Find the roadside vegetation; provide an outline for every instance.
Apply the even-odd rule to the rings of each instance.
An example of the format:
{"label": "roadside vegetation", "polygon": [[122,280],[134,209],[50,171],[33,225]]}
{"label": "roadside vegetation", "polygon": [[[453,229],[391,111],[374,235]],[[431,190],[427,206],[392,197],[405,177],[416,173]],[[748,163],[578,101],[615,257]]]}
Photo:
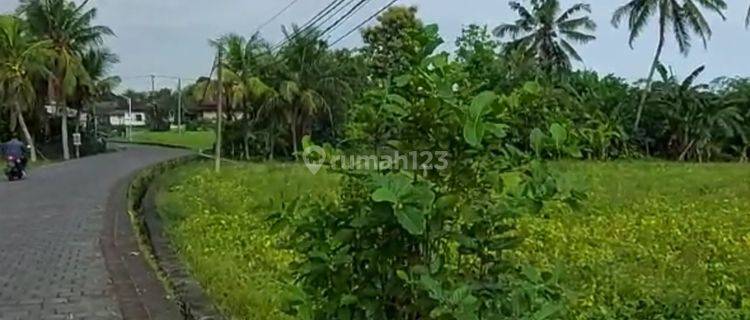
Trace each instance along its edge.
{"label": "roadside vegetation", "polygon": [[[750,276],[743,268],[747,260],[747,224],[741,221],[748,208],[745,164],[749,152],[750,82],[744,78],[721,78],[702,84],[699,78],[708,66],[676,71],[660,61],[664,49],[689,54],[695,39],[708,46],[713,27],[706,22],[709,15],[723,17],[728,5],[723,1],[630,1],[613,13],[612,24],[630,30],[629,45],[634,46],[642,33],[660,31],[654,62],[644,68],[645,80],[633,83],[613,75],[573,69],[582,59],[576,48],[596,40],[596,25],[589,16],[596,7],[582,2],[565,7],[557,0],[508,2],[518,18],[495,26],[467,25],[455,43],[455,52],[444,52],[439,26],[421,21],[416,7],[390,7],[361,32],[364,44],[360,48],[338,49],[325,39],[330,28],[305,25],[285,28],[285,41],[274,46],[260,36],[229,34],[211,42],[219,54],[214,77],[202,79],[192,87],[194,102],[209,100],[226,108],[222,147],[226,155],[237,160],[303,160],[324,164],[329,173],[312,176],[302,168],[286,165],[279,171],[263,164],[240,164],[216,175],[201,166],[179,169],[165,179],[160,208],[189,268],[228,315],[239,318],[358,319],[652,319],[736,319],[750,316],[747,293]],[[380,164],[367,168],[341,168],[346,155],[401,155],[419,152],[399,167]],[[449,161],[436,167],[441,150]]]}
{"label": "roadside vegetation", "polygon": [[[70,136],[74,133],[81,133],[83,138],[82,154],[89,154],[103,151],[102,146],[93,132],[96,127],[92,116],[89,123],[84,122],[80,116],[83,111],[91,112],[91,104],[109,93],[120,83],[120,79],[109,74],[112,65],[118,62],[118,57],[103,45],[104,40],[115,33],[105,25],[96,25],[97,10],[85,2],[78,4],[68,0],[24,0],[19,2],[16,12],[0,15],[0,139],[6,141],[11,132],[17,132],[31,148],[30,157],[31,162],[37,161],[37,155],[44,145],[44,158],[61,158],[65,160],[70,159],[72,142]],[[56,107],[49,112],[44,107],[48,105]],[[72,123],[68,123],[70,119],[76,119]]]}
{"label": "roadside vegetation", "polygon": [[284,206],[298,197],[321,198],[333,198],[337,189],[337,179],[332,175],[311,176],[305,167],[294,164],[242,164],[225,168],[220,175],[215,175],[207,162],[176,169],[158,180],[157,206],[175,246],[179,251],[192,272],[211,296],[217,298],[219,305],[226,313],[242,319],[284,319],[282,305],[299,291],[293,284],[291,272],[286,265],[291,262],[294,253],[279,247],[277,231],[269,228],[265,221],[269,213],[281,210]]}
{"label": "roadside vegetation", "polygon": [[[153,143],[165,145],[185,147],[197,151],[213,149],[216,134],[212,131],[191,131],[179,132],[175,130],[167,131],[158,131],[134,130],[132,136],[132,142],[141,143]],[[127,138],[118,137],[110,140],[115,142],[119,141],[124,142],[131,141]]]}
{"label": "roadside vegetation", "polygon": [[[210,42],[217,53],[212,73],[179,91],[125,92],[130,99],[147,106],[149,131],[135,134],[137,141],[177,144],[200,150],[215,143],[210,132],[169,133],[176,99],[185,97],[185,107],[208,119],[222,106],[223,131],[217,131],[224,155],[240,162],[213,171],[203,162],[179,168],[160,179],[157,205],[175,246],[192,273],[229,317],[244,319],[738,319],[750,318],[748,211],[750,190],[746,163],[750,154],[750,78],[724,77],[704,82],[701,76],[711,64],[676,71],[661,60],[667,49],[688,55],[696,45],[709,46],[714,27],[709,17],[727,18],[725,0],[626,0],[612,15],[611,24],[630,31],[623,43],[639,47],[642,34],[658,32],[656,51],[640,82],[580,69],[579,47],[596,41],[598,26],[590,17],[597,4],[564,4],[557,0],[508,1],[516,17],[499,19],[492,25],[466,25],[448,53],[439,26],[420,19],[418,8],[387,5],[361,32],[363,45],[342,49],[330,34],[365,2],[334,0],[309,22],[284,28],[284,41],[272,44],[260,34],[228,34]],[[97,141],[96,123],[67,122],[110,93],[120,80],[107,74],[117,57],[101,44],[114,31],[95,23],[96,8],[66,0],[22,0],[16,13],[0,16],[0,133],[21,132],[27,143],[57,141],[63,158],[68,160],[70,132],[83,132],[89,141]],[[342,168],[341,160],[350,155],[385,156],[415,154],[396,166],[379,163],[368,168]],[[184,123],[195,130],[220,126],[196,118]],[[326,170],[312,176],[300,161],[320,163]],[[50,115],[43,106],[58,106]]]}
{"label": "roadside vegetation", "polygon": [[[745,315],[735,306],[744,304],[750,291],[750,271],[745,267],[750,260],[750,225],[745,217],[750,210],[750,172],[744,164],[684,164],[638,161],[602,163],[567,161],[553,164],[555,170],[576,178],[590,196],[577,211],[563,205],[547,207],[538,215],[526,215],[515,219],[518,234],[524,238],[523,244],[509,255],[509,262],[525,270],[534,281],[526,290],[560,289],[562,308],[569,318],[649,319],[664,316],[674,319],[736,319]],[[175,170],[160,181],[159,207],[170,233],[193,273],[227,313],[242,319],[290,319],[280,311],[299,293],[288,265],[295,253],[284,249],[276,230],[264,220],[299,196],[331,198],[339,188],[337,179],[324,172],[314,176],[301,165],[247,164],[229,167],[217,177],[208,164],[197,164]],[[236,197],[236,191],[246,196]]]}

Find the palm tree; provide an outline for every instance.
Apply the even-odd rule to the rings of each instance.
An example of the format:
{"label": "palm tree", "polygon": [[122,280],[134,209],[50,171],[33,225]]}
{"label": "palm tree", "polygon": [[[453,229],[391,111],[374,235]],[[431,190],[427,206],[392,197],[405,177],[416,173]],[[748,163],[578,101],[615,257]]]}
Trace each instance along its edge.
{"label": "palm tree", "polygon": [[680,52],[687,55],[691,47],[691,36],[696,35],[700,37],[705,47],[712,34],[711,28],[699,7],[712,11],[719,15],[722,19],[726,19],[723,12],[727,7],[725,0],[631,0],[615,11],[611,22],[618,28],[623,19],[627,18],[628,26],[630,31],[629,44],[632,49],[634,41],[644,32],[650,18],[654,15],[658,17],[659,39],[656,51],[646,83],[646,87],[642,94],[638,107],[634,127],[637,132],[641,119],[644,106],[650,90],[653,79],[666,39],[666,34],[670,25],[673,30]]}
{"label": "palm tree", "polygon": [[[84,105],[111,94],[116,87],[122,82],[119,76],[108,76],[114,64],[119,62],[118,56],[105,48],[90,48],[82,57],[81,63],[88,76],[89,81],[79,84],[76,89],[73,100],[79,112],[83,109]],[[93,105],[91,109],[94,120],[95,132],[98,132],[97,128],[96,111]],[[76,127],[76,132],[80,131],[78,123]]]}
{"label": "palm tree", "polygon": [[57,109],[62,111],[61,123],[63,156],[66,161],[70,158],[68,142],[67,109],[67,98],[73,94],[79,82],[87,82],[89,79],[82,63],[82,57],[88,49],[101,46],[104,36],[113,35],[112,30],[105,26],[92,25],[98,11],[94,8],[87,9],[88,0],[83,1],[79,6],[69,0],[21,0],[19,11],[26,19],[32,31],[38,35],[52,42],[55,55],[51,63],[52,77],[48,78],[51,86],[50,101],[56,103]]}
{"label": "palm tree", "polygon": [[509,24],[502,24],[493,30],[494,35],[501,38],[510,36],[512,40],[507,45],[507,49],[513,50],[518,49],[530,52],[547,68],[556,68],[569,69],[571,65],[571,58],[577,61],[583,61],[570,41],[584,44],[597,39],[594,35],[586,33],[595,31],[596,23],[586,15],[576,16],[580,13],[591,13],[590,4],[580,3],[576,4],[561,13],[560,0],[529,0],[532,8],[528,8],[516,1],[510,1],[509,5],[513,11],[517,12],[520,18]]}
{"label": "palm tree", "polygon": [[279,56],[284,62],[279,78],[283,80],[278,83],[277,95],[272,100],[273,107],[283,115],[288,125],[294,154],[298,153],[302,136],[312,134],[312,120],[320,115],[327,115],[332,127],[335,108],[343,105],[344,100],[352,90],[341,67],[331,55],[327,43],[321,39],[321,34],[319,30],[312,30],[305,33],[301,36],[293,36],[299,33],[298,27],[294,26],[291,33],[286,33],[287,44],[280,49]]}
{"label": "palm tree", "polygon": [[704,66],[697,68],[687,77],[681,81],[671,72],[666,69],[663,65],[659,64],[657,70],[661,76],[661,81],[654,83],[654,92],[650,103],[660,106],[660,117],[663,122],[657,127],[664,132],[658,136],[668,137],[668,141],[663,141],[666,150],[672,151],[674,156],[681,161],[691,157],[700,161],[711,160],[712,155],[723,153],[723,146],[728,145],[723,142],[741,137],[745,134],[743,126],[744,118],[739,108],[720,99],[710,88],[707,84],[695,84],[695,80],[705,70]]}
{"label": "palm tree", "polygon": [[26,142],[30,147],[30,157],[32,162],[36,162],[37,158],[36,150],[33,138],[23,116],[25,110],[31,107],[36,96],[34,82],[37,78],[46,76],[49,72],[44,65],[51,52],[49,50],[51,44],[47,41],[40,41],[31,35],[23,26],[23,22],[14,16],[0,16],[0,91],[4,94],[5,98],[12,106],[12,112],[16,117]]}
{"label": "palm tree", "polygon": [[222,63],[222,77],[229,104],[234,109],[240,109],[243,115],[241,125],[245,158],[250,159],[250,149],[249,142],[252,135],[251,131],[259,117],[260,110],[276,92],[260,78],[260,71],[266,69],[270,63],[272,56],[270,45],[261,39],[258,34],[254,35],[249,39],[235,34],[229,34],[216,41],[214,45],[222,47],[225,54]]}

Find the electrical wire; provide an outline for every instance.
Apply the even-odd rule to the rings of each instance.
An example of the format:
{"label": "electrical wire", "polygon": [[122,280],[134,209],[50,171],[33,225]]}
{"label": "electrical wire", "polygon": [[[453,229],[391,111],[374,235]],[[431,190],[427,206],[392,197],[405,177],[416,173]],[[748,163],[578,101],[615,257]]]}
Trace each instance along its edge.
{"label": "electrical wire", "polygon": [[346,0],[333,0],[325,7],[317,13],[300,27],[297,31],[287,37],[272,47],[272,50],[276,50],[282,47],[288,43],[292,40],[297,38],[303,33],[309,33],[316,24],[328,16]]}
{"label": "electrical wire", "polygon": [[260,31],[265,27],[275,20],[298,2],[301,0],[293,0],[283,8],[280,11],[264,22],[257,27],[254,33],[258,33]]}
{"label": "electrical wire", "polygon": [[337,39],[330,44],[331,47],[337,44],[346,38],[372,20],[382,13],[395,4],[398,0],[392,0],[392,1],[355,27],[350,30],[342,36]]}
{"label": "electrical wire", "polygon": [[346,21],[350,18],[360,10],[371,0],[361,0],[357,3],[346,13],[331,25],[324,30],[321,34],[321,36],[325,35],[330,32],[334,30],[342,23]]}

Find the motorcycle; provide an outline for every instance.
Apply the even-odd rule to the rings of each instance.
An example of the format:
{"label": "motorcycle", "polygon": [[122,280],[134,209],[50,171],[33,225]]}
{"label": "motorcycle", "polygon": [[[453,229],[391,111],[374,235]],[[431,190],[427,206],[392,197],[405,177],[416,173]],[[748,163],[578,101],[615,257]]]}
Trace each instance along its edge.
{"label": "motorcycle", "polygon": [[7,157],[7,164],[6,168],[5,173],[9,181],[13,181],[20,180],[24,178],[24,173],[22,167],[22,159],[11,156]]}

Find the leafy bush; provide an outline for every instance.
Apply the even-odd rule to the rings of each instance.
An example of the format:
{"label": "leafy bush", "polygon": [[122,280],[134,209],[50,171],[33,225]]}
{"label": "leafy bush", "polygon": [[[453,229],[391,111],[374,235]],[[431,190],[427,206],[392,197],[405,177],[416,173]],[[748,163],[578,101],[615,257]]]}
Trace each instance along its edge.
{"label": "leafy bush", "polygon": [[[357,144],[384,152],[398,151],[403,155],[415,150],[445,151],[450,156],[446,168],[426,167],[406,169],[386,168],[368,171],[346,170],[341,172],[345,183],[336,201],[297,200],[272,219],[277,226],[286,227],[289,247],[297,253],[291,266],[303,292],[290,306],[290,314],[309,319],[508,319],[529,318],[542,319],[561,313],[560,302],[565,298],[553,277],[528,268],[513,269],[502,256],[520,242],[512,233],[513,226],[506,222],[512,214],[542,209],[540,204],[558,199],[572,200],[574,193],[563,194],[543,166],[504,144],[506,126],[499,121],[497,109],[501,99],[495,93],[453,88],[463,83],[457,64],[449,62],[447,53],[431,54],[441,42],[435,25],[426,27],[417,39],[422,57],[419,66],[368,93],[355,114],[355,119],[366,119],[373,109],[384,118],[396,120],[375,126],[364,123],[351,126],[352,136],[363,137]],[[516,188],[510,187],[515,178]]]}
{"label": "leafy bush", "polygon": [[195,119],[197,120],[191,120],[185,123],[186,131],[205,131],[212,130],[215,126],[211,121],[199,119]]}

